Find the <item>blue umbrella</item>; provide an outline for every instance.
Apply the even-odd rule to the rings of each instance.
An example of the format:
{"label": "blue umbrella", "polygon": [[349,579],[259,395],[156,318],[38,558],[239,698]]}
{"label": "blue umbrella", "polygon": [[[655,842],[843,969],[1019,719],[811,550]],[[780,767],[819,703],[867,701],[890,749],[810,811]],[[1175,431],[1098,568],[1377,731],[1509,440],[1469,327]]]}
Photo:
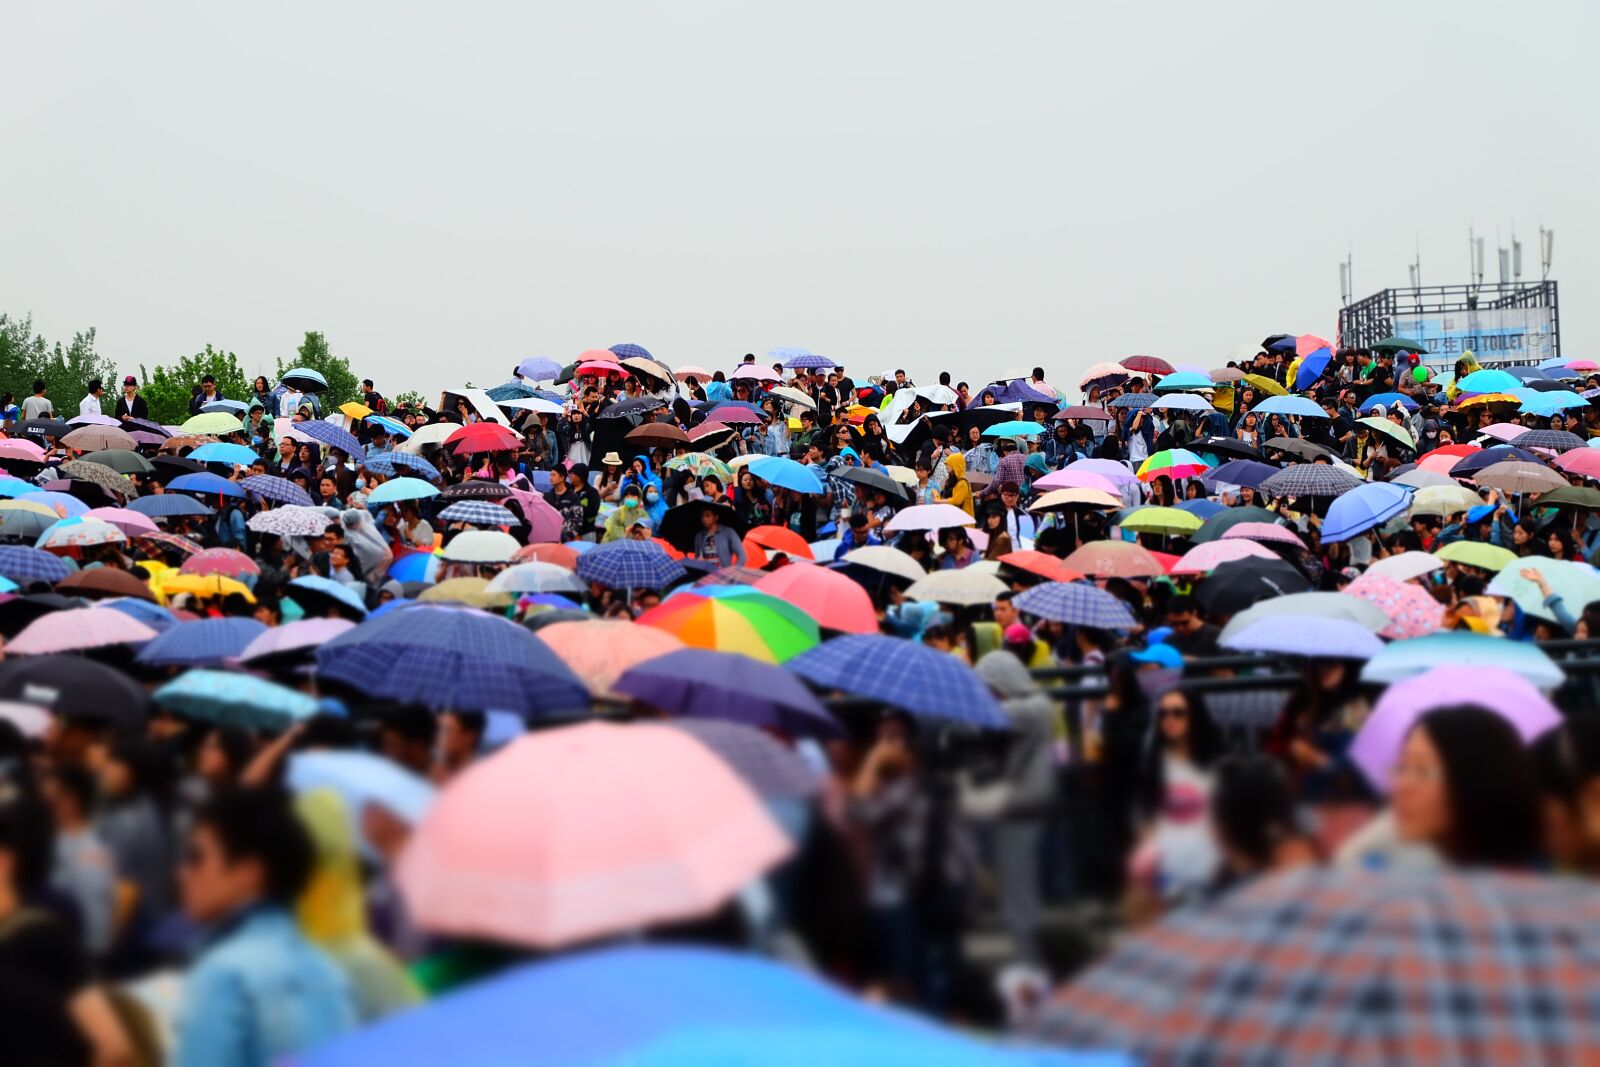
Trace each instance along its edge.
{"label": "blue umbrella", "polygon": [[1259,488],[1262,482],[1278,473],[1282,468],[1259,461],[1245,459],[1229,460],[1201,476],[1202,483],[1208,487],[1213,487],[1218,483],[1255,488]]}
{"label": "blue umbrella", "polygon": [[684,576],[684,566],[671,558],[661,546],[651,541],[620,540],[596,546],[582,553],[575,567],[577,575],[586,581],[596,582],[611,589],[659,589]]}
{"label": "blue umbrella", "polygon": [[608,348],[619,360],[629,358],[642,358],[654,360],[653,355],[644,346],[633,343],[618,343]]}
{"label": "blue umbrella", "polygon": [[366,604],[355,591],[343,583],[317,575],[309,575],[293,579],[284,588],[284,594],[292,599],[308,612],[315,612],[319,615],[324,614],[327,607],[334,606],[343,614],[347,614],[357,620],[367,616]]}
{"label": "blue umbrella", "polygon": [[1203,521],[1228,510],[1228,506],[1213,500],[1201,498],[1182,501],[1174,506],[1179,510],[1185,511],[1197,516]]}
{"label": "blue umbrella", "polygon": [[1001,404],[1012,403],[1036,403],[1057,406],[1059,402],[1057,397],[1036,390],[1020,378],[1007,383],[1002,387],[993,387],[996,402]]}
{"label": "blue umbrella", "polygon": [[1279,614],[1252,622],[1236,633],[1222,639],[1220,643],[1230,649],[1300,657],[1366,660],[1380,653],[1384,647],[1383,641],[1367,627],[1351,620],[1310,615]]}
{"label": "blue umbrella", "polygon": [[248,412],[248,406],[244,402],[222,398],[218,398],[202,406],[201,412],[213,412],[220,411],[242,417]]}
{"label": "blue umbrella", "polygon": [[1520,413],[1547,417],[1564,411],[1584,408],[1588,406],[1588,401],[1573,391],[1542,391],[1520,388],[1511,392],[1521,401]]}
{"label": "blue umbrella", "polygon": [[377,852],[363,836],[362,813],[370,803],[381,806],[411,825],[416,825],[431,806],[437,791],[431,782],[403,768],[391,760],[371,753],[351,750],[298,752],[289,757],[285,774],[287,787],[297,793],[320,789],[331,789],[340,796],[351,826],[352,836],[361,840],[370,857],[377,858]]}
{"label": "blue umbrella", "polygon": [[440,511],[438,517],[447,522],[461,522],[481,526],[514,526],[521,525],[521,520],[506,508],[486,501],[469,499],[456,501]]}
{"label": "blue umbrella", "polygon": [[539,391],[529,382],[520,380],[514,380],[487,389],[486,393],[490,399],[498,403],[529,398],[537,395]]}
{"label": "blue umbrella", "polygon": [[1045,427],[1036,422],[1024,420],[1015,420],[992,425],[980,431],[982,437],[1020,437],[1035,436],[1045,432]]}
{"label": "blue umbrella", "polygon": [[271,475],[254,475],[241,480],[239,485],[248,492],[264,499],[279,503],[303,506],[314,506],[314,502],[306,490],[288,479]]}
{"label": "blue umbrella", "polygon": [[1553,377],[1537,367],[1520,366],[1505,367],[1505,371],[1522,382],[1537,381],[1554,381]]}
{"label": "blue umbrella", "polygon": [[237,483],[210,472],[199,472],[180,476],[171,480],[167,486],[169,491],[196,493],[204,495],[219,495],[240,498],[245,497],[245,492]]}
{"label": "blue umbrella", "polygon": [[1307,388],[1321,376],[1331,361],[1333,355],[1330,349],[1322,347],[1311,352],[1302,359],[1297,370],[1294,389],[1303,390]]}
{"label": "blue umbrella", "polygon": [[370,619],[322,646],[316,654],[320,674],[386,699],[420,703],[438,710],[504,710],[532,718],[586,709],[590,695],[584,683],[533,633],[508,620],[473,609],[417,604]]}
{"label": "blue umbrella", "polygon": [[1109,404],[1110,409],[1141,409],[1153,406],[1158,398],[1150,393],[1128,393],[1118,397]]}
{"label": "blue umbrella", "polygon": [[362,457],[365,453],[358,439],[346,430],[324,420],[311,420],[294,424],[295,431],[316,441],[341,450],[351,457]]}
{"label": "blue umbrella", "polygon": [[214,509],[203,503],[180,493],[164,493],[139,497],[127,503],[126,507],[150,518],[163,518],[185,516],[204,516],[214,514]]}
{"label": "blue umbrella", "polygon": [[46,582],[53,585],[72,573],[72,567],[61,558],[51,553],[28,546],[14,545],[0,545],[0,576],[24,585],[36,582]]}
{"label": "blue umbrella", "polygon": [[1463,668],[1493,666],[1505,669],[1522,676],[1539,688],[1552,689],[1566,681],[1562,669],[1538,645],[1464,631],[1451,631],[1391,642],[1369,660],[1361,672],[1361,681],[1379,684],[1394,683],[1443,665],[1455,664]]}
{"label": "blue umbrella", "polygon": [[403,583],[426,582],[433,582],[436,578],[440,561],[439,557],[430,552],[411,552],[400,557],[387,568],[386,577]]}
{"label": "blue umbrella", "polygon": [[1500,462],[1513,460],[1536,463],[1543,462],[1537,455],[1517,447],[1506,445],[1500,445],[1481,450],[1466,456],[1450,468],[1449,475],[1453,478],[1463,478],[1471,476],[1488,467]]}
{"label": "blue umbrella", "polygon": [[546,357],[531,357],[520,361],[516,372],[524,378],[534,380],[554,380],[561,372],[561,365],[553,359]]}
{"label": "blue umbrella", "polygon": [[765,456],[751,462],[748,467],[753,475],[773,485],[804,494],[820,494],[826,492],[826,488],[812,468],[786,457]]}
{"label": "blue umbrella", "polygon": [[1046,582],[1025,590],[1014,599],[1015,607],[1019,610],[1046,620],[1104,630],[1126,631],[1138,627],[1138,622],[1126,604],[1119,598],[1087,582]]}
{"label": "blue umbrella", "polygon": [[401,421],[388,416],[375,414],[368,417],[363,421],[381,427],[391,433],[408,439],[414,431]]}
{"label": "blue umbrella", "polygon": [[1126,1057],[1005,1046],[974,1040],[906,1012],[869,1004],[802,972],[752,955],[699,947],[634,945],[602,949],[515,968],[434,1002],[388,1018],[368,1028],[297,1055],[299,1067],[513,1064],[529,1062],[532,1048],[541,1062],[642,1067],[712,1067],[789,1060],[842,1067],[920,1064],[954,1067],[1020,1065],[1125,1064]]}
{"label": "blue umbrella", "polygon": [[898,708],[916,716],[997,729],[1010,728],[1008,719],[979,675],[956,658],[911,641],[880,635],[839,635],[789,660],[785,666],[818,687],[842,690]]}
{"label": "blue umbrella", "polygon": [[623,673],[610,688],[674,715],[725,720],[774,729],[801,736],[838,735],[837,723],[805,685],[792,673],[778,666],[761,662],[743,655],[688,647],[640,662]]}
{"label": "blue umbrella", "polygon": [[1417,411],[1420,405],[1410,397],[1398,392],[1387,392],[1370,396],[1359,405],[1359,411],[1368,412],[1374,409],[1388,410],[1394,403],[1400,403],[1406,411]]}
{"label": "blue umbrella", "polygon": [[315,714],[318,706],[316,698],[243,672],[193,668],[153,692],[155,703],[188,717],[250,729],[282,730]]}
{"label": "blue umbrella", "polygon": [[121,612],[150,627],[160,633],[176,625],[181,621],[168,609],[158,604],[136,597],[120,597],[101,601],[99,606],[112,608]]}
{"label": "blue umbrella", "polygon": [[1371,482],[1363,485],[1335,499],[1329,507],[1321,532],[1321,538],[1324,543],[1342,541],[1379,526],[1402,514],[1411,506],[1411,492],[1407,486],[1383,482]]}
{"label": "blue umbrella", "polygon": [[212,442],[199,446],[190,452],[188,458],[201,463],[217,463],[240,466],[249,466],[260,460],[260,456],[252,449],[243,445],[224,442]]}
{"label": "blue umbrella", "polygon": [[1496,393],[1509,392],[1520,387],[1521,383],[1518,379],[1504,371],[1490,368],[1477,370],[1459,379],[1455,383],[1459,390],[1471,393]]}
{"label": "blue umbrella", "polygon": [[367,505],[370,507],[402,501],[429,498],[439,496],[439,490],[429,483],[413,477],[398,477],[379,485],[368,494]]}
{"label": "blue umbrella", "polygon": [[802,348],[777,348],[768,352],[768,362],[780,362],[788,369],[807,369],[811,370],[830,369],[835,365],[831,357],[827,357]]}
{"label": "blue umbrella", "polygon": [[1162,377],[1153,388],[1156,393],[1178,392],[1188,390],[1210,390],[1216,388],[1216,384],[1209,375],[1190,372],[1176,372]]}
{"label": "blue umbrella", "polygon": [[1326,414],[1320,404],[1304,396],[1292,395],[1270,397],[1250,409],[1260,415],[1278,414],[1284,416],[1296,416],[1326,418]]}
{"label": "blue umbrella", "polygon": [[29,493],[39,491],[39,485],[17,478],[0,476],[0,497],[13,498]]}
{"label": "blue umbrella", "polygon": [[370,457],[363,461],[363,465],[370,471],[386,477],[394,477],[402,470],[411,472],[429,481],[438,481],[441,476],[440,471],[431,462],[420,456],[405,452],[394,451]]}
{"label": "blue umbrella", "polygon": [[238,657],[251,642],[268,628],[262,623],[252,618],[224,617],[181,622],[159,634],[141,649],[137,656],[138,662],[151,666],[213,666]]}
{"label": "blue umbrella", "polygon": [[280,380],[282,384],[298,388],[303,392],[318,393],[325,391],[329,388],[327,381],[321,373],[313,369],[302,367],[295,367],[287,371],[282,375]]}
{"label": "blue umbrella", "polygon": [[31,492],[19,495],[16,499],[34,502],[53,509],[58,507],[65,510],[68,517],[78,517],[90,510],[90,506],[78,498],[67,493],[35,489]]}

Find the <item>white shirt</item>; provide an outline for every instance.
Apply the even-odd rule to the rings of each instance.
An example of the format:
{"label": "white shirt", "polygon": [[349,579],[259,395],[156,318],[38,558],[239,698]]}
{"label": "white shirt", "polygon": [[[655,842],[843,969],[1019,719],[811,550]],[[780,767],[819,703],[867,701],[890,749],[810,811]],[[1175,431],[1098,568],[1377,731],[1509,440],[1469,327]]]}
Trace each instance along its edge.
{"label": "white shirt", "polygon": [[82,416],[85,415],[102,415],[103,411],[101,405],[100,400],[92,394],[87,394],[80,402],[78,415]]}

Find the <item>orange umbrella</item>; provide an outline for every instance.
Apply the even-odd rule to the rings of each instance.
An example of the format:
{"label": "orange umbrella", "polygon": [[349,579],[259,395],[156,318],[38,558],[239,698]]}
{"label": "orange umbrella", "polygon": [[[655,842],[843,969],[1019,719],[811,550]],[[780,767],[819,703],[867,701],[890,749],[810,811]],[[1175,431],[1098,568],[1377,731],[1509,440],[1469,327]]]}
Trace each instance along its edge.
{"label": "orange umbrella", "polygon": [[742,540],[750,558],[748,565],[754,567],[764,567],[769,562],[766,550],[784,553],[794,559],[813,560],[814,554],[809,544],[800,536],[787,528],[774,525],[764,525],[751,528]]}
{"label": "orange umbrella", "polygon": [[564,544],[544,543],[524,545],[514,556],[514,561],[519,563],[537,561],[551,563],[571,570],[575,569],[579,553]]}
{"label": "orange umbrella", "polygon": [[593,694],[611,696],[610,686],[622,673],[640,662],[687,647],[678,637],[663,630],[626,621],[597,619],[593,621],[556,622],[541,628],[537,634],[588,686]]}
{"label": "orange umbrella", "polygon": [[667,553],[669,557],[675,560],[680,560],[686,558],[686,554],[662,538],[657,537],[651,539],[654,543],[658,545]]}
{"label": "orange umbrella", "polygon": [[784,567],[756,582],[754,588],[793,605],[815,619],[821,627],[848,633],[867,634],[878,632],[878,618],[871,599],[861,586],[839,572],[814,564],[796,563]]}
{"label": "orange umbrella", "polygon": [[1072,581],[1082,579],[1084,575],[1066,567],[1061,559],[1048,553],[1030,550],[1012,552],[999,557],[999,562],[1021,571],[1040,576],[1052,581]]}

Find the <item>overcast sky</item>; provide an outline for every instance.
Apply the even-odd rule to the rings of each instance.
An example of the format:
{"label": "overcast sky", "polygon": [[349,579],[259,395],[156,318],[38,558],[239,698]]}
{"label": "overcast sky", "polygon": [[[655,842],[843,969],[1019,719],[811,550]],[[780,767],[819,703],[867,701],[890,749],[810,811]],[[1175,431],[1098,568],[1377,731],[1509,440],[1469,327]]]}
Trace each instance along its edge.
{"label": "overcast sky", "polygon": [[1269,332],[1335,332],[1339,260],[1352,248],[1357,293],[1403,284],[1418,240],[1426,283],[1465,281],[1469,224],[1494,242],[1515,227],[1536,276],[1538,225],[1553,226],[1566,355],[1596,355],[1600,332],[1591,303],[1600,281],[1600,140],[1593,133],[1600,88],[1600,4],[1562,3],[1123,4],[906,2],[432,3],[362,0],[262,5],[11,0],[0,83],[1,308],[57,338],[91,325],[122,370],[217,344],[264,370],[314,328],[384,391],[503,381],[518,358],[638,341],[669,362],[728,367],[744,352],[798,344],[832,356],[860,375],[900,366],[927,380],[943,367],[978,382],[998,367],[1042,363],[1059,385],[1090,363],[1141,351],[1212,366]]}

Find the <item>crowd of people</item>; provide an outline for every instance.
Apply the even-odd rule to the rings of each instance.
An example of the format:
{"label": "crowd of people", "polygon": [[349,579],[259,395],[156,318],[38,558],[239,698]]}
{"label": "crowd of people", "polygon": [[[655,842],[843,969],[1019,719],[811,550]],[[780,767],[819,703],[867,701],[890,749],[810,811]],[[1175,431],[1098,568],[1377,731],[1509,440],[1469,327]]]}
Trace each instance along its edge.
{"label": "crowd of people", "polygon": [[[692,944],[763,956],[840,988],[979,1034],[965,1054],[1007,1056],[1012,1045],[1168,1059],[1273,1061],[1300,1017],[1257,1006],[1199,1024],[1193,1003],[1157,997],[1140,945],[1195,951],[1196,921],[1291,879],[1391,879],[1390,898],[1466,883],[1479,895],[1600,876],[1600,727],[1588,641],[1599,639],[1600,365],[1574,360],[1484,369],[1468,354],[1444,370],[1412,339],[1349,350],[1310,335],[1269,335],[1252,357],[1210,369],[1136,355],[1052,385],[1042,367],[987,380],[914,383],[903,369],[868,374],[800,348],[708,367],[668,365],[637,344],[521,363],[502,386],[445,391],[432,408],[391,403],[366,379],[359,397],[333,406],[322,375],[302,367],[228,398],[206,377],[180,426],[154,423],[131,375],[113,403],[98,380],[64,421],[41,380],[20,406],[0,397],[0,1018],[8,1064],[371,1062],[364,1040],[408,1034],[478,988],[610,946]],[[1408,1019],[1398,977],[1361,987],[1363,1019],[1429,1030],[1446,1057],[1593,1057],[1600,1015],[1554,994],[1485,1054],[1469,1020]],[[617,804],[529,783],[568,765]],[[685,753],[682,785],[665,762],[641,775],[633,748]],[[1242,982],[1232,1002],[1301,997],[1296,991]],[[1323,1061],[1367,1047],[1365,1033],[1329,1036]],[[1463,1004],[1490,994],[1456,973]]]}

